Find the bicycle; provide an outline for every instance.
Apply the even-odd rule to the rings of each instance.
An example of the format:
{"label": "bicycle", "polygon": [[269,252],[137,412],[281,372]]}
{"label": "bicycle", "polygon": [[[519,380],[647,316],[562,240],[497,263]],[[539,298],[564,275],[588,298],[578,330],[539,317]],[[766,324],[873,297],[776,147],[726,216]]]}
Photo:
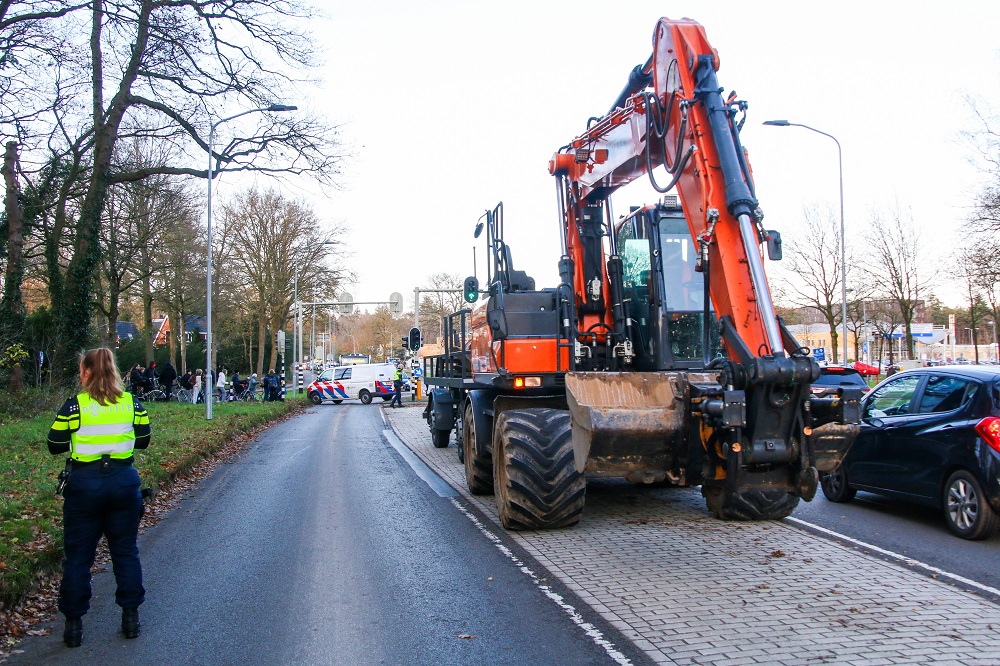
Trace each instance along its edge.
{"label": "bicycle", "polygon": [[192,399],[192,390],[184,388],[180,388],[175,392],[171,394],[170,400],[176,401],[184,403],[190,403]]}
{"label": "bicycle", "polygon": [[263,399],[263,391],[258,391],[257,387],[251,388],[248,385],[236,398],[236,400],[244,402],[253,402],[260,403]]}

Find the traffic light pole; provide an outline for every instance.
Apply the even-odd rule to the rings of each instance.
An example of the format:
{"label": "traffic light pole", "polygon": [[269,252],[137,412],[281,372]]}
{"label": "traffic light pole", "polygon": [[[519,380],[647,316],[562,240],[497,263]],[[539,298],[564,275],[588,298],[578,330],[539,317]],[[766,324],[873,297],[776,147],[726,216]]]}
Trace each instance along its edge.
{"label": "traffic light pole", "polygon": [[414,299],[415,304],[414,313],[414,327],[419,327],[419,316],[420,294],[423,293],[463,293],[463,289],[423,289],[418,287],[414,289],[415,298]]}

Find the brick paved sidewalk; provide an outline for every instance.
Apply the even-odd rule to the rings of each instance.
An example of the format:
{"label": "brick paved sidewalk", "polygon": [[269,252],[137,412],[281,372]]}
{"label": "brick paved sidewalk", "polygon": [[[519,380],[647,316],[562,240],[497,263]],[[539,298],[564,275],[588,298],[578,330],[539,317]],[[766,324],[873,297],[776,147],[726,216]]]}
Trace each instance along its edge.
{"label": "brick paved sidewalk", "polygon": [[[573,529],[507,533],[549,571],[660,664],[867,664],[1000,664],[1000,606],[895,564],[886,562],[780,522],[728,523],[710,518],[698,489],[651,488],[613,480],[589,480],[583,520]],[[421,415],[423,405],[408,405],[408,409],[384,411],[391,426],[410,448],[500,529],[494,498],[469,496],[454,440],[448,449],[435,449]]]}

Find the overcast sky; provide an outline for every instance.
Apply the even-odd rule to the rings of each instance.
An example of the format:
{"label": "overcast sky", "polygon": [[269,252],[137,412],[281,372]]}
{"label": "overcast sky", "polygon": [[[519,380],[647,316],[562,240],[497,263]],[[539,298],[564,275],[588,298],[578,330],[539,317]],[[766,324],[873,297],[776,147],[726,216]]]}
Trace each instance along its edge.
{"label": "overcast sky", "polygon": [[[971,196],[981,177],[959,132],[976,128],[964,96],[972,94],[1000,107],[1000,2],[647,2],[478,2],[413,1],[343,2],[329,3],[327,20],[314,26],[326,49],[322,85],[296,104],[325,114],[338,123],[355,154],[346,167],[342,190],[310,198],[322,218],[347,224],[354,283],[346,287],[356,301],[387,300],[391,292],[403,293],[406,310],[412,310],[413,290],[434,273],[471,274],[474,223],[484,210],[504,201],[507,238],[516,266],[534,276],[539,287],[556,285],[559,249],[554,180],[546,171],[550,154],[584,130],[587,117],[604,114],[623,86],[630,69],[648,58],[654,25],[660,16],[698,20],[721,57],[720,83],[749,102],[749,118],[741,136],[751,160],[766,226],[793,235],[800,230],[803,205],[836,205],[838,194],[837,152],[834,141],[803,129],[763,127],[761,121],[778,118],[809,125],[836,136],[842,145],[847,239],[862,255],[869,211],[901,204],[910,208],[926,249],[928,266],[947,257],[960,243]],[[614,194],[615,211],[656,200],[652,190],[635,184]],[[940,289],[947,303],[960,304],[957,288]],[[482,243],[477,247],[480,278],[485,277]]]}

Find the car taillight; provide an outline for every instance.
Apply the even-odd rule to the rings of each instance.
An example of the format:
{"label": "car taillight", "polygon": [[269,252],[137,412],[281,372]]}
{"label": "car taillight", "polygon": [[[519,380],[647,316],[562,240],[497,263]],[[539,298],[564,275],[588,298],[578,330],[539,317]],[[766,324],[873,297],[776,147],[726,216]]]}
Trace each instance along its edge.
{"label": "car taillight", "polygon": [[983,419],[976,425],[975,429],[986,442],[989,446],[1000,453],[1000,417],[991,416]]}

